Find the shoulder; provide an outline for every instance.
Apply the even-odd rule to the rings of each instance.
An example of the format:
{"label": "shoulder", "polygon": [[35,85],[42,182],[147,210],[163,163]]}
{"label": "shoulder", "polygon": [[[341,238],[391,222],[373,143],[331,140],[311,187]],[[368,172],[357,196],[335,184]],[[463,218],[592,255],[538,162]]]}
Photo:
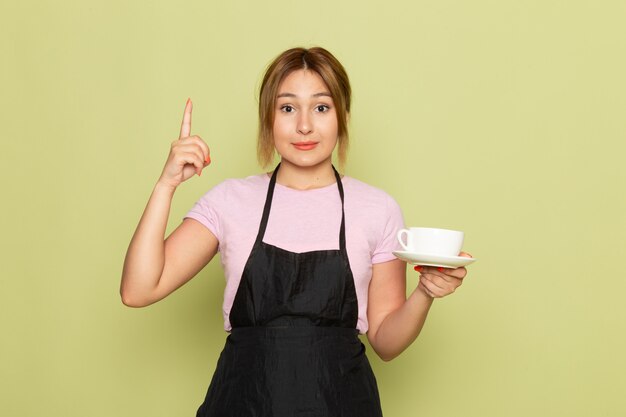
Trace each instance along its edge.
{"label": "shoulder", "polygon": [[391,211],[399,210],[399,206],[395,199],[385,191],[383,189],[370,185],[353,177],[345,176],[343,180],[344,188],[347,196],[346,198],[357,204],[379,209],[380,210]]}
{"label": "shoulder", "polygon": [[266,174],[259,174],[241,178],[233,178],[224,180],[207,191],[201,198],[202,201],[228,205],[240,200],[244,200],[253,198],[257,195],[263,196],[266,192],[269,181]]}

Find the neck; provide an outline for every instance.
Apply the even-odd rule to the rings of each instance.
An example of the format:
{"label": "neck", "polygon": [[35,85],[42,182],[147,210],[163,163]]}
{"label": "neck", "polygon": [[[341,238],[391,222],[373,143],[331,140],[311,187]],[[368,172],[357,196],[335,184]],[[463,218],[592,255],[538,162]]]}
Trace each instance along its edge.
{"label": "neck", "polygon": [[333,168],[330,160],[315,166],[307,167],[303,167],[294,165],[283,159],[276,179],[278,184],[291,188],[299,190],[306,190],[325,187],[336,182]]}

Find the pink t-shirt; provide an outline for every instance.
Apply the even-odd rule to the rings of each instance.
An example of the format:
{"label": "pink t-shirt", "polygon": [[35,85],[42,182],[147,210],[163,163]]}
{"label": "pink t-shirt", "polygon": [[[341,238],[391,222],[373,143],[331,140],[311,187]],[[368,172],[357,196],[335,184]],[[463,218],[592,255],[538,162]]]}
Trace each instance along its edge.
{"label": "pink t-shirt", "polygon": [[[239,179],[230,179],[218,184],[197,201],[185,217],[195,219],[207,227],[218,238],[220,256],[226,279],[223,307],[224,327],[227,332],[231,330],[229,315],[239,284],[243,270],[257,236],[270,178],[265,174]],[[405,226],[401,210],[396,201],[383,191],[347,176],[342,179],[345,195],[346,241],[348,257],[354,278],[358,304],[358,317],[357,328],[362,335],[368,331],[367,311],[368,289],[372,273],[372,264],[386,262],[395,258],[391,251],[401,249],[396,237],[397,231]],[[276,184],[264,242],[295,253],[329,249],[339,249],[339,235],[341,220],[341,202],[337,185],[333,184],[325,187],[303,191]]]}

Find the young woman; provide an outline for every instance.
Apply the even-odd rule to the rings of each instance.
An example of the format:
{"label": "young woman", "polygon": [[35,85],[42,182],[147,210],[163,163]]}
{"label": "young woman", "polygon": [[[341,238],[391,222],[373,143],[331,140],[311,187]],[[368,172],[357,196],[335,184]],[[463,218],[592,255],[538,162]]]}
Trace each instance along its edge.
{"label": "young woman", "polygon": [[340,163],[344,163],[347,146],[351,91],[346,71],[333,55],[321,48],[294,48],[280,54],[267,69],[260,91],[258,156],[262,165],[267,166],[277,152],[281,161],[271,173],[224,181],[205,194],[189,212],[181,224],[164,240],[170,206],[176,187],[211,164],[209,147],[199,136],[191,134],[192,102],[186,104],[179,140],[172,142],[170,154],[127,251],[121,285],[122,300],[127,306],[142,307],[162,299],[196,275],[219,252],[227,281],[223,306],[225,330],[229,332],[205,399],[196,416],[332,416],[382,416],[377,386],[358,334],[365,334],[374,350],[385,362],[394,358],[409,346],[419,334],[434,298],[452,294],[466,274],[465,268],[449,269],[417,266],[421,274],[418,286],[406,297],[406,265],[390,253],[397,248],[396,233],[404,226],[399,205],[383,191],[336,172],[330,158],[337,147]]}

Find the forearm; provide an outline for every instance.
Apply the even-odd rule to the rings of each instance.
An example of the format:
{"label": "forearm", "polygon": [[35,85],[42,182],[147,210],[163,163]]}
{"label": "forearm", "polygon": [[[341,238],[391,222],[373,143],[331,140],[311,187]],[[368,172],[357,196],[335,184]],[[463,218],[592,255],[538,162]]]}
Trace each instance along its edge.
{"label": "forearm", "polygon": [[422,329],[433,301],[433,298],[425,294],[423,290],[417,287],[400,308],[389,314],[380,325],[374,337],[370,339],[370,343],[379,356],[384,360],[388,361],[396,357],[415,341]]}
{"label": "forearm", "polygon": [[151,195],[128,248],[124,264],[120,291],[124,304],[137,306],[144,304],[143,299],[155,289],[163,272],[164,262],[164,239],[170,210],[175,188],[157,183]]}

